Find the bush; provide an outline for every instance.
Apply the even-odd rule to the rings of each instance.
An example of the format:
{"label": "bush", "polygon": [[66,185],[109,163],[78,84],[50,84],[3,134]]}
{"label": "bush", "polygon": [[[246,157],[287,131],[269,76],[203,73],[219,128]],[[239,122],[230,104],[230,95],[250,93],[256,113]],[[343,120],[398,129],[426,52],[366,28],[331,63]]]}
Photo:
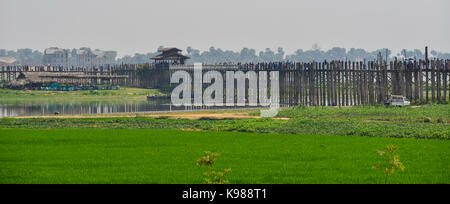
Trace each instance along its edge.
{"label": "bush", "polygon": [[395,155],[396,150],[399,148],[394,145],[387,145],[384,151],[376,150],[377,154],[383,158],[383,161],[377,165],[372,167],[375,169],[378,169],[383,171],[384,173],[385,179],[385,185],[386,183],[387,185],[389,176],[394,173],[398,170],[400,171],[404,171],[405,167],[401,161],[399,155]]}
{"label": "bush", "polygon": [[217,159],[220,155],[220,154],[215,153],[208,151],[204,152],[204,156],[198,159],[197,158],[196,164],[199,166],[206,166],[209,170],[210,171],[204,173],[205,179],[205,183],[208,184],[227,184],[230,182],[226,179],[227,174],[231,172],[231,169],[226,169],[223,171],[215,171],[214,169],[214,165]]}

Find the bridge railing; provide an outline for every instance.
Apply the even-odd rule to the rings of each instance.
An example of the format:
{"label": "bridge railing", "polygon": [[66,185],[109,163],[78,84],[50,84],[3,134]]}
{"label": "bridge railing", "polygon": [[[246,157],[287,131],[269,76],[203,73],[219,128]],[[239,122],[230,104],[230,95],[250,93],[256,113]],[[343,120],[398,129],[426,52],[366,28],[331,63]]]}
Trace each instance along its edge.
{"label": "bridge railing", "polygon": [[[202,65],[202,69],[207,69],[224,70],[234,70],[239,69],[239,66],[237,65]],[[171,65],[170,64],[169,69],[174,70],[180,69],[181,70],[187,70],[194,69],[194,65]]]}

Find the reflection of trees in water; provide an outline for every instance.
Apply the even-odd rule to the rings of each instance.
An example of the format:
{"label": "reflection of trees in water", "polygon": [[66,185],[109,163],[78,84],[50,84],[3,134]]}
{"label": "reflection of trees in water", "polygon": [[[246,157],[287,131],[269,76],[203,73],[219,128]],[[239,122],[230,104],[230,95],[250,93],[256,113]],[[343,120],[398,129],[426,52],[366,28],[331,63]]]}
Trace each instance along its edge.
{"label": "reflection of trees in water", "polygon": [[14,110],[7,107],[5,106],[7,105],[0,105],[0,115],[1,117],[8,116],[18,116],[18,113]]}
{"label": "reflection of trees in water", "polygon": [[98,114],[119,113],[147,112],[154,111],[166,111],[170,110],[170,100],[160,100],[159,99],[147,103],[137,102],[136,103],[127,101],[121,102],[104,102],[70,103],[64,104],[58,103],[36,104],[0,104],[0,116],[4,117],[17,116],[49,115],[53,115],[57,112],[62,115]]}
{"label": "reflection of trees in water", "polygon": [[101,102],[77,103],[68,103],[64,104],[58,103],[36,104],[0,104],[0,117],[23,116],[31,116],[54,115],[56,111],[61,115],[71,115],[94,114],[126,113],[150,112],[161,111],[188,111],[214,109],[232,109],[236,107],[209,107],[203,106],[197,107],[191,106],[193,107],[175,107],[170,105],[170,99],[156,99],[146,103],[123,102],[119,103],[109,102],[105,103]]}

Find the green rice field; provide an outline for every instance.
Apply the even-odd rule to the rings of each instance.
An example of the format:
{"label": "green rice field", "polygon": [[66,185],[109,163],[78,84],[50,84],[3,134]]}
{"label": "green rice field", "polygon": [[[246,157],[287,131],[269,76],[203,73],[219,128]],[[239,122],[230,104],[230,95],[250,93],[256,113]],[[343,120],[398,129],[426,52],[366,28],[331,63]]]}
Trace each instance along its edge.
{"label": "green rice field", "polygon": [[[138,114],[134,117],[96,118],[0,118],[0,183],[123,183],[194,184],[205,183],[203,174],[208,169],[196,165],[195,161],[206,151],[212,151],[221,155],[214,166],[217,171],[232,168],[226,179],[232,184],[337,183],[369,183],[380,184],[385,182],[384,172],[372,167],[384,161],[376,152],[392,144],[399,148],[396,153],[405,167],[405,171],[398,171],[389,176],[388,183],[397,184],[409,183],[442,184],[450,184],[450,122],[449,105],[432,105],[419,107],[391,108],[377,106],[342,108],[295,107],[281,110],[278,118],[224,119],[210,118],[201,118],[197,120],[178,119],[167,117],[151,117],[145,114]],[[258,113],[249,111],[253,115]]]}

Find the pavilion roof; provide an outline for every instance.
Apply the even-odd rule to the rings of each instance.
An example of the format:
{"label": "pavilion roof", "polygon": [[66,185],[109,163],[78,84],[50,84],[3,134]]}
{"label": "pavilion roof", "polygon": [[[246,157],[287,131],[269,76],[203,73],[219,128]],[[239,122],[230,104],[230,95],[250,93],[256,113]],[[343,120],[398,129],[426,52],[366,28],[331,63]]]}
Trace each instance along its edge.
{"label": "pavilion roof", "polygon": [[190,59],[190,58],[179,53],[179,52],[183,50],[181,50],[176,48],[163,48],[159,50],[163,53],[156,56],[151,58],[151,59],[156,60],[178,60],[182,59],[183,60]]}

